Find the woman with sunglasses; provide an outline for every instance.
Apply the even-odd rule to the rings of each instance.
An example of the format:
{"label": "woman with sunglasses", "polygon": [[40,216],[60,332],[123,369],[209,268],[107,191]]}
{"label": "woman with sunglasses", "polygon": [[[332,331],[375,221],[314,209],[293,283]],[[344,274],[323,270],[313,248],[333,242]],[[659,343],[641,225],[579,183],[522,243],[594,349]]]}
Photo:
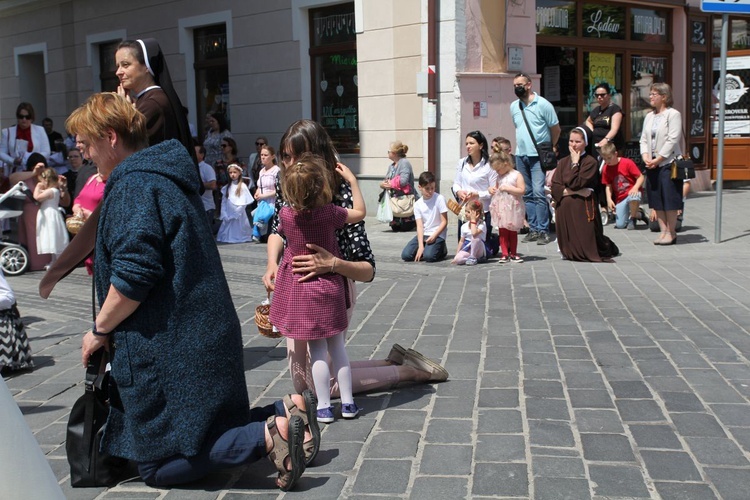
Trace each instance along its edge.
{"label": "woman with sunglasses", "polygon": [[592,131],[592,141],[595,148],[600,148],[605,144],[609,142],[613,143],[616,147],[618,151],[623,151],[625,145],[624,138],[621,128],[623,115],[622,110],[619,106],[611,101],[611,88],[607,82],[602,82],[597,85],[594,90],[594,96],[598,105],[592,109],[585,123],[586,127]]}
{"label": "woman with sunglasses", "polygon": [[3,129],[0,139],[0,161],[5,163],[4,175],[6,176],[22,167],[31,153],[38,152],[48,160],[51,152],[48,138],[43,127],[33,124],[35,115],[33,106],[27,102],[23,102],[18,105],[16,112],[17,125]]}

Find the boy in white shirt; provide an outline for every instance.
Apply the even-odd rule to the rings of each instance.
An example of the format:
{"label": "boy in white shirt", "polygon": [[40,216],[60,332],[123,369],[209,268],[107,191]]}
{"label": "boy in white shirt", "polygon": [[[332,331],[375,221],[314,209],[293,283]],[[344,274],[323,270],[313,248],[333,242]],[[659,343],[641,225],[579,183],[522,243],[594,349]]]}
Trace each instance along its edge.
{"label": "boy in white shirt", "polygon": [[213,229],[215,213],[215,204],[213,194],[217,186],[214,168],[204,162],[206,151],[205,147],[201,145],[195,145],[196,156],[199,162],[200,176],[203,183],[205,190],[201,197],[206,212],[209,225]]}
{"label": "boy in white shirt", "polygon": [[436,186],[436,180],[434,174],[424,171],[420,176],[418,182],[422,196],[414,205],[414,215],[417,227],[417,234],[403,249],[401,257],[404,261],[417,261],[436,262],[444,259],[447,255],[447,247],[445,242],[447,234],[448,211],[445,199],[441,194],[435,192]]}

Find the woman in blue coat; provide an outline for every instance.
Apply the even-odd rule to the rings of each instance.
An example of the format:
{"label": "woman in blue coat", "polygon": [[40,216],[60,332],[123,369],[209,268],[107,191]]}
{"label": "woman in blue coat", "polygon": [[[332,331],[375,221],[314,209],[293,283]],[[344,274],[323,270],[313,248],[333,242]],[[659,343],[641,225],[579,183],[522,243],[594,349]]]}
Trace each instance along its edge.
{"label": "woman in blue coat", "polygon": [[[98,228],[95,255],[95,285],[101,307],[91,331],[84,335],[82,353],[84,365],[92,353],[104,346],[110,350],[113,382],[120,401],[114,397],[102,446],[112,454],[136,461],[145,483],[158,487],[193,481],[219,468],[242,465],[268,454],[280,472],[276,483],[285,491],[292,487],[305,469],[304,438],[306,420],[295,413],[287,420],[284,402],[250,410],[246,391],[240,326],[199,194],[200,180],[188,152],[176,139],[148,147],[145,117],[124,98],[113,93],[94,94],[67,119],[67,129],[78,136],[84,156],[94,161],[107,182]],[[299,408],[311,400],[295,396]]]}

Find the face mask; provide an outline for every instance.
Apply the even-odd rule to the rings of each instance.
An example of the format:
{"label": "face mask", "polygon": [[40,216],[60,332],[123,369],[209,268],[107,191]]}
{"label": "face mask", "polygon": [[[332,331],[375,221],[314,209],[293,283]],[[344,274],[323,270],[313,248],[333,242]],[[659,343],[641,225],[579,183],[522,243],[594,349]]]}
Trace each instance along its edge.
{"label": "face mask", "polygon": [[514,89],[515,95],[520,98],[524,97],[526,94],[526,90],[525,86],[515,86]]}

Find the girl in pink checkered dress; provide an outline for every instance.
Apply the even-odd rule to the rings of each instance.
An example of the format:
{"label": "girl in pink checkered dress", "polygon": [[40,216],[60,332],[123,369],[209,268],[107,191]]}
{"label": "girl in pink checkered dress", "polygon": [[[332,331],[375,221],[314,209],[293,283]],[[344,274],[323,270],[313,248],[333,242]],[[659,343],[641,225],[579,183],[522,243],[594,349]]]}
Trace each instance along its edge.
{"label": "girl in pink checkered dress", "polygon": [[[271,304],[270,321],[285,337],[308,341],[313,381],[318,399],[318,421],[330,424],[334,420],[330,397],[331,374],[328,362],[329,355],[339,384],[343,418],[354,418],[359,411],[353,399],[351,369],[345,346],[345,333],[349,322],[347,311],[351,304],[348,285],[345,277],[334,272],[337,261],[341,256],[335,232],[345,226],[363,220],[366,214],[366,207],[355,176],[340,162],[335,169],[351,186],[353,209],[346,209],[332,204],[332,174],[321,157],[304,153],[297,162],[284,170],[281,185],[282,193],[287,203],[279,212],[278,234],[286,239],[287,245],[275,279],[274,297]],[[309,244],[318,245],[335,256],[330,272],[302,282],[294,274],[292,259],[296,256],[310,253]]]}

